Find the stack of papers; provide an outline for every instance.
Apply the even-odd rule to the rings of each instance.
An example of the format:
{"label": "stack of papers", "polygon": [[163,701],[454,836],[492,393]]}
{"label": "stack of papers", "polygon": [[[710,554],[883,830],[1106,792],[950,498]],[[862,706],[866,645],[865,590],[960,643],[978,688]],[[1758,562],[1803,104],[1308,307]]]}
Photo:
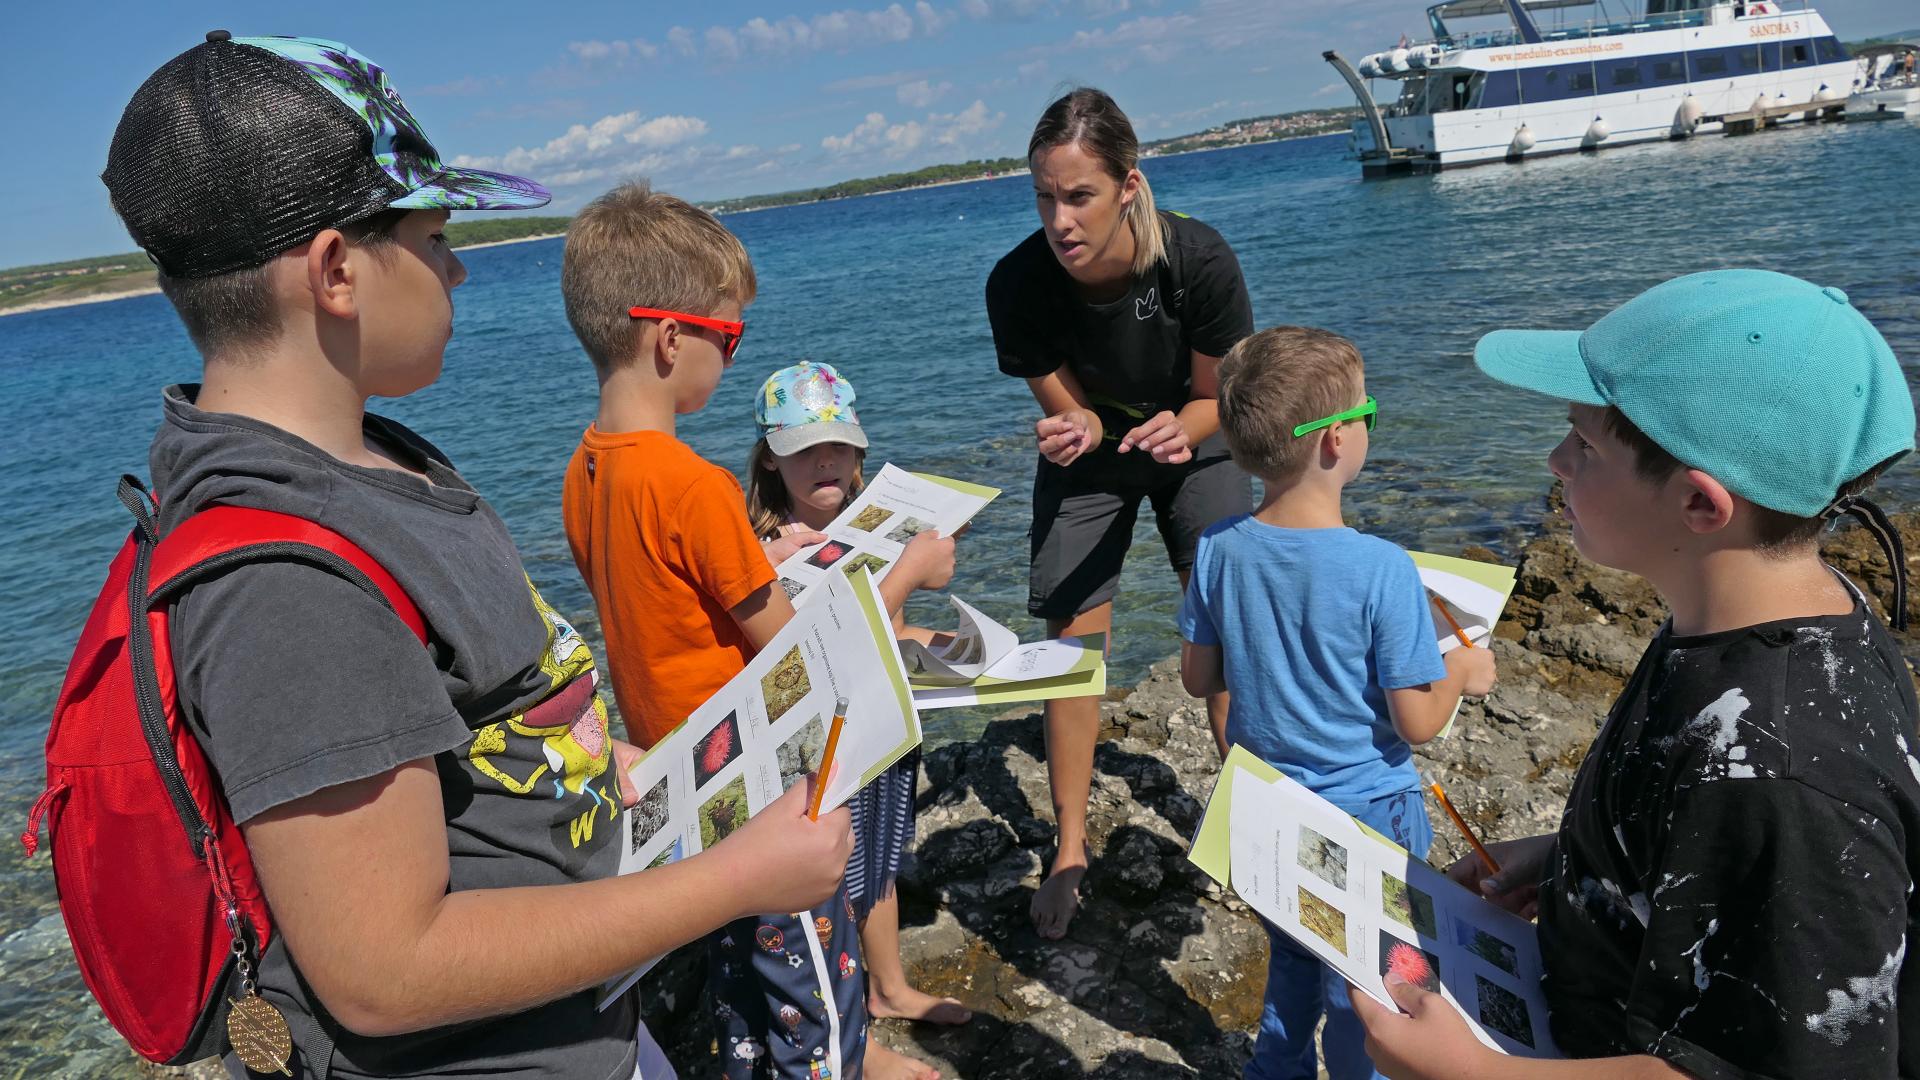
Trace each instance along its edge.
{"label": "stack of papers", "polygon": [[958,616],[958,628],[938,648],[907,640],[900,645],[917,707],[927,709],[1004,704],[1105,694],[1105,634],[1021,643],[1016,634],[958,598],[950,598]]}

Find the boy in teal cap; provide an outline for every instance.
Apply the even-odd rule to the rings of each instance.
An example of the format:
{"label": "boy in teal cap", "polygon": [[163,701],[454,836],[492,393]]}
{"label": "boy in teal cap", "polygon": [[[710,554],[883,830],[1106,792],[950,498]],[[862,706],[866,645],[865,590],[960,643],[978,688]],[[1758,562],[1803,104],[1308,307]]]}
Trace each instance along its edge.
{"label": "boy in teal cap", "polygon": [[1904,558],[1895,532],[1860,492],[1914,446],[1914,402],[1892,350],[1842,292],[1771,272],[1735,270],[1689,275],[1652,288],[1582,332],[1496,331],[1478,342],[1475,361],[1494,378],[1570,401],[1571,432],[1549,457],[1582,555],[1647,578],[1672,611],[1611,711],[1577,777],[1558,833],[1493,846],[1503,872],[1482,882],[1477,864],[1465,860],[1450,873],[1513,911],[1537,911],[1553,1039],[1578,1062],[1528,1061],[1494,1054],[1434,995],[1387,977],[1402,1016],[1354,994],[1376,1064],[1391,1077],[1887,1077],[1920,1075],[1920,971],[1907,951],[1920,855],[1920,758],[1916,758],[1914,681],[1891,635],[1851,584],[1820,561],[1817,535],[1841,513],[1862,518],[1881,540],[1894,567],[1894,627],[1904,626]]}

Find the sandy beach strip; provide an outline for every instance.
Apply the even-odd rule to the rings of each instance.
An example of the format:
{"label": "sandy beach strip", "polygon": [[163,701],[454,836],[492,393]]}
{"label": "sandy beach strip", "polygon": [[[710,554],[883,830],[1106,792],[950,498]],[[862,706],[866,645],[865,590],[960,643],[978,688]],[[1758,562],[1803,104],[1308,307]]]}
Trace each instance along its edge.
{"label": "sandy beach strip", "polygon": [[156,286],[151,285],[113,292],[30,302],[12,307],[0,308],[0,317],[75,306],[113,301],[156,294],[161,290]]}
{"label": "sandy beach strip", "polygon": [[[0,317],[88,304],[101,303],[160,293],[159,287],[150,285],[121,291],[30,302],[12,307],[0,308]],[[455,251],[464,251],[564,237],[566,233],[548,233],[532,236],[460,246]]]}

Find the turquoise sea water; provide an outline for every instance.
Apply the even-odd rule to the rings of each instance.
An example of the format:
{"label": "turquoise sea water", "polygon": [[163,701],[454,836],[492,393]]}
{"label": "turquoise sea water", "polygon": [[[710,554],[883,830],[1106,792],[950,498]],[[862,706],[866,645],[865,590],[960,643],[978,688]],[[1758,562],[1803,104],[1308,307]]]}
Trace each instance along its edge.
{"label": "turquoise sea water", "polygon": [[[1565,429],[1562,409],[1480,378],[1471,368],[1470,345],[1487,328],[1528,325],[1577,328],[1648,285],[1680,273],[1733,264],[1778,269],[1844,288],[1885,333],[1911,373],[1920,363],[1920,224],[1911,202],[1920,167],[1920,124],[1882,123],[1719,137],[1363,185],[1338,136],[1153,160],[1145,165],[1161,205],[1208,221],[1231,241],[1243,264],[1259,325],[1302,322],[1339,329],[1359,343],[1382,414],[1368,468],[1351,492],[1351,523],[1407,545],[1450,552],[1472,542],[1504,549],[1541,506],[1545,453]],[[754,257],[762,288],[738,362],[705,412],[683,419],[682,434],[700,452],[739,471],[753,440],[751,396],[769,370],[805,357],[832,362],[856,382],[872,458],[1005,488],[963,541],[954,591],[1027,635],[1039,629],[1023,612],[1034,406],[1023,384],[997,374],[981,294],[991,264],[1037,225],[1025,176],[727,217]],[[0,550],[0,831],[9,834],[41,787],[40,746],[66,658],[127,521],[112,492],[120,472],[143,474],[163,384],[195,378],[198,361],[163,298],[148,297],[0,318],[0,381],[17,409],[0,444],[0,473],[13,485]],[[437,441],[504,515],[543,594],[591,634],[597,629],[560,529],[559,490],[566,457],[594,411],[595,381],[566,324],[558,292],[560,240],[470,250],[442,381],[415,397],[376,405]],[[0,1076],[124,1074],[126,1055],[97,1017],[49,920],[53,889],[45,857],[25,863],[16,851],[0,857]],[[1112,682],[1125,687],[1174,648],[1175,583],[1146,522],[1122,585]],[[1920,491],[1920,470],[1908,465],[1885,485],[1889,508],[1909,508]],[[926,719],[935,741],[965,737],[980,717],[932,714]]]}

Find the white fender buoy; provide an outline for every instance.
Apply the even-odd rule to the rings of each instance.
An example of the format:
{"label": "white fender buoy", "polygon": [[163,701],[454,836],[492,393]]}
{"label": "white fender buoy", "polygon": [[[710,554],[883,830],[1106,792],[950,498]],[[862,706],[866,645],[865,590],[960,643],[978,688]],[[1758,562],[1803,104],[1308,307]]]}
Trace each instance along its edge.
{"label": "white fender buoy", "polygon": [[1841,100],[1845,97],[1838,91],[1833,89],[1827,83],[1822,83],[1816,92],[1813,100],[1818,103],[1830,104]]}
{"label": "white fender buoy", "polygon": [[1517,157],[1532,149],[1536,144],[1536,140],[1528,125],[1523,123],[1515,131],[1508,149],[1508,156]]}
{"label": "white fender buoy", "polygon": [[1397,48],[1383,56],[1382,67],[1388,71],[1403,71],[1408,69],[1408,50],[1404,48]]}
{"label": "white fender buoy", "polygon": [[1672,132],[1675,137],[1683,137],[1690,136],[1698,126],[1704,114],[1704,110],[1695,97],[1689,94],[1683,100],[1677,109],[1674,118]]}
{"label": "white fender buoy", "polygon": [[1357,66],[1357,72],[1361,77],[1369,79],[1379,77],[1382,73],[1379,66],[1377,54],[1367,56],[1361,59]]}
{"label": "white fender buoy", "polygon": [[1771,100],[1766,93],[1762,92],[1756,96],[1749,110],[1758,118],[1771,104]]}
{"label": "white fender buoy", "polygon": [[1612,132],[1608,124],[1597,115],[1584,134],[1582,146],[1590,148],[1596,146],[1607,139]]}

